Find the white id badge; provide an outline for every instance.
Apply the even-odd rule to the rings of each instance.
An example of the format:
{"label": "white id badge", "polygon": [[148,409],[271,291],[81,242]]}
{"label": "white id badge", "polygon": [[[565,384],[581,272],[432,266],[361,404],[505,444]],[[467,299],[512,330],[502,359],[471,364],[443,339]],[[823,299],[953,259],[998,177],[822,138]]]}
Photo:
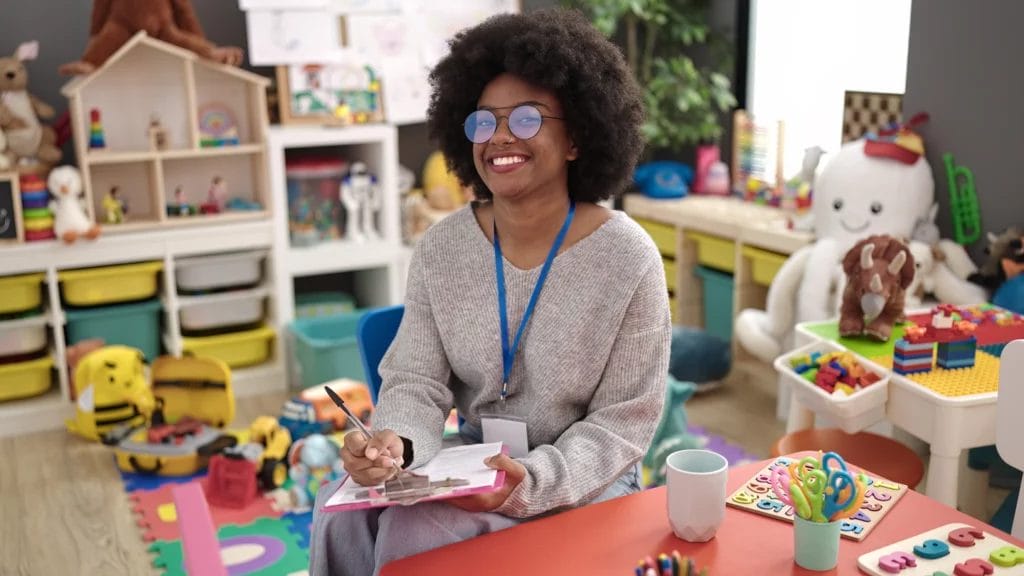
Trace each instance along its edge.
{"label": "white id badge", "polygon": [[509,450],[509,455],[513,458],[525,457],[529,451],[528,447],[527,428],[525,421],[513,417],[505,416],[485,415],[481,419],[483,438],[484,443],[502,442]]}

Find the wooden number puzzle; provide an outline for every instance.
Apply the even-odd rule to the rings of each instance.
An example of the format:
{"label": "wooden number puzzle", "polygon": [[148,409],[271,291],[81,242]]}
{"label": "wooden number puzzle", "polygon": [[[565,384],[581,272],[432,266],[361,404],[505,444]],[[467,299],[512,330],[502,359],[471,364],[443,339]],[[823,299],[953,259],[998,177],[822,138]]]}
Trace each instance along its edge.
{"label": "wooden number puzzle", "polygon": [[932,576],[936,575],[957,576],[1024,576],[1024,549],[987,532],[966,524],[952,523],[859,556],[858,565],[863,572],[876,576],[888,576],[895,574],[902,576]]}
{"label": "wooden number puzzle", "polygon": [[[903,496],[908,491],[906,486],[889,480],[868,476],[869,485],[861,509],[853,516],[841,522],[841,535],[849,539],[860,541],[867,537],[873,528]],[[781,456],[764,468],[747,483],[728,497],[727,504],[734,507],[789,522],[793,521],[794,510],[777,498],[771,488],[770,479],[771,470],[776,466],[788,466],[792,460]],[[851,473],[857,469],[850,465]]]}

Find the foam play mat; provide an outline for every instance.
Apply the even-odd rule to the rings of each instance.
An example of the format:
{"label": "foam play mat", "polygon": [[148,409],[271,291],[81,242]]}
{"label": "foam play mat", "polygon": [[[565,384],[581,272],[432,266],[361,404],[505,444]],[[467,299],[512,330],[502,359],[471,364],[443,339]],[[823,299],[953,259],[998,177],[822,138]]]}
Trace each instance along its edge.
{"label": "foam play mat", "polygon": [[[300,545],[299,537],[288,529],[288,524],[277,519],[262,518],[250,524],[221,526],[217,532],[222,558],[229,576],[297,576],[307,574],[309,560],[308,551]],[[184,567],[181,541],[154,541],[148,549],[155,554],[154,566],[163,570],[166,576],[187,576]]]}

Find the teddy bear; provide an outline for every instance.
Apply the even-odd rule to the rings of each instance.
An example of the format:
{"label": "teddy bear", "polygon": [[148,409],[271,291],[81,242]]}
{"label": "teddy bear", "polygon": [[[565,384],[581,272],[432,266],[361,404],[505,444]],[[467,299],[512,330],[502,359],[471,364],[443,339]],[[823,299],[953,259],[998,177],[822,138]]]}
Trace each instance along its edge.
{"label": "teddy bear", "polygon": [[145,31],[147,35],[191,51],[203,58],[225,64],[237,66],[242,63],[243,51],[236,47],[219,47],[207,40],[192,5],[191,0],[94,0],[90,28],[90,37],[81,60],[62,65],[58,71],[64,75],[82,75],[90,73],[101,66],[139,31]]}
{"label": "teddy bear", "polygon": [[54,109],[28,92],[29,79],[24,62],[35,58],[38,53],[38,42],[29,42],[20,44],[13,57],[0,58],[0,129],[6,132],[7,144],[16,161],[20,162],[33,160],[46,165],[53,165],[60,161],[63,152],[56,146],[57,137],[52,128],[41,125],[40,118],[49,119],[55,116]]}

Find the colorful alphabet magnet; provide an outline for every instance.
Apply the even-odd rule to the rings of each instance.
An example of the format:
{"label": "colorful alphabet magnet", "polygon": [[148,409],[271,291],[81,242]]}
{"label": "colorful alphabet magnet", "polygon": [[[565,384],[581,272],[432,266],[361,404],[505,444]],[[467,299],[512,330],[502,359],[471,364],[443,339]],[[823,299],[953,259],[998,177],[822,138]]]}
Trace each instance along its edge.
{"label": "colorful alphabet magnet", "polygon": [[966,524],[951,523],[860,556],[857,564],[863,572],[876,576],[932,576],[938,574],[953,576],[1024,576],[1024,549],[988,532]]}
{"label": "colorful alphabet magnet", "polygon": [[[842,522],[840,531],[843,537],[857,541],[863,540],[907,491],[907,486],[883,478],[867,476],[869,485],[860,509],[856,514]],[[731,506],[789,522],[793,521],[794,511],[792,507],[784,504],[773,492],[770,480],[772,469],[777,466],[788,467],[792,460],[781,456],[761,470],[748,482],[728,497],[726,503]]]}

